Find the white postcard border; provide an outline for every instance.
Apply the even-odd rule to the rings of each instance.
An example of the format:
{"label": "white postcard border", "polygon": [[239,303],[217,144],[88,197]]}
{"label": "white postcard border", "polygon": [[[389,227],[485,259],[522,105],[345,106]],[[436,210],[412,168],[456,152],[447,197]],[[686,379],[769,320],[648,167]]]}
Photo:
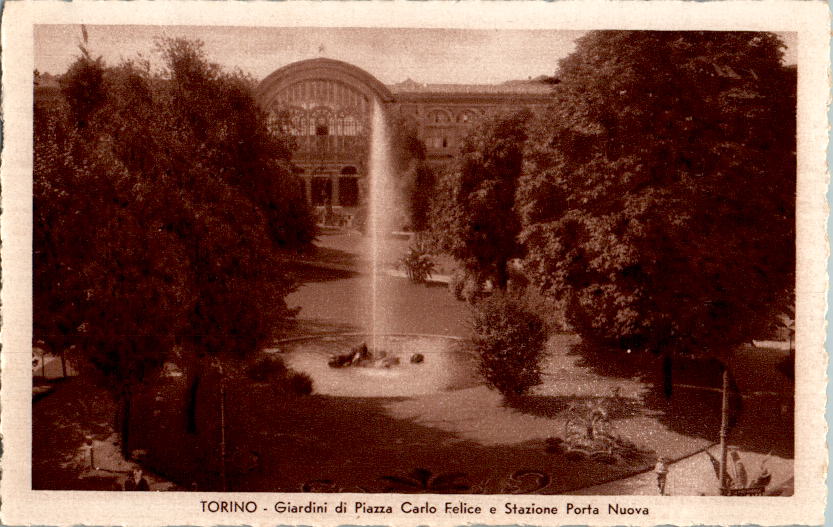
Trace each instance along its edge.
{"label": "white postcard border", "polygon": [[[5,3],[2,33],[4,147],[2,155],[2,277],[2,422],[3,446],[0,517],[4,524],[25,525],[117,524],[121,525],[314,524],[461,525],[469,522],[498,525],[517,524],[657,525],[662,524],[820,524],[827,489],[824,485],[827,464],[825,406],[827,359],[824,346],[827,293],[827,103],[829,92],[829,15],[825,4],[788,2],[657,3],[531,2],[505,4],[464,2],[460,3],[188,2],[23,2]],[[404,515],[343,515],[311,516],[268,513],[220,515],[200,512],[201,499],[253,500],[268,507],[282,496],[275,493],[173,493],[57,492],[31,491],[31,318],[32,52],[33,24],[64,24],[134,24],[362,27],[409,27],[611,29],[729,29],[797,31],[799,69],[797,243],[797,311],[795,496],[788,498],[499,496],[465,496],[465,501],[487,507],[509,501],[521,504],[552,502],[561,508],[568,502],[592,503],[606,510],[608,502],[649,507],[649,517],[567,517]],[[399,504],[404,501],[442,503],[452,499],[445,496],[360,495],[295,495],[288,495],[289,500],[346,501]]]}

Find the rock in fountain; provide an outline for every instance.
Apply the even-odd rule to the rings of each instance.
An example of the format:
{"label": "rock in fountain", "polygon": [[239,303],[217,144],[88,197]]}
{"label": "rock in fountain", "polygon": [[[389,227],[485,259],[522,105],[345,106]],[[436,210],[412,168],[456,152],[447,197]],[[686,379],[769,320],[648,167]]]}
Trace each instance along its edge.
{"label": "rock in fountain", "polygon": [[[328,365],[333,368],[358,367],[390,368],[400,364],[400,359],[398,356],[390,355],[385,350],[372,350],[368,348],[366,342],[351,349],[347,352],[331,355],[328,361]],[[424,362],[424,355],[420,353],[414,353],[410,358],[411,364],[420,364]]]}
{"label": "rock in fountain", "polygon": [[293,340],[281,344],[287,366],[310,376],[315,384],[316,394],[344,397],[407,397],[461,389],[476,386],[483,382],[478,370],[477,358],[467,341],[453,337],[418,335],[376,335],[374,340],[370,334],[326,335]]}
{"label": "rock in fountain", "polygon": [[337,368],[356,365],[360,362],[366,360],[370,357],[370,353],[365,342],[362,344],[347,351],[349,352],[332,355],[328,361],[329,367]]}

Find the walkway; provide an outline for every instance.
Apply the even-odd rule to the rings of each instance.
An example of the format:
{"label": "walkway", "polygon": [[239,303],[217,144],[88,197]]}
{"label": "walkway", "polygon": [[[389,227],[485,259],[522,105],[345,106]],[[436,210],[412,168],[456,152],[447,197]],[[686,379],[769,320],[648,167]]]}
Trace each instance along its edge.
{"label": "walkway", "polygon": [[[718,481],[708,455],[702,451],[682,459],[670,465],[666,489],[666,494],[682,496],[695,495],[719,495]],[[650,470],[634,476],[582,489],[569,493],[577,495],[658,495],[655,472]],[[770,456],[765,464],[772,475],[772,480],[766,491],[768,495],[792,495],[793,460]],[[747,469],[750,479],[754,479],[759,472],[761,462],[768,456],[753,452],[739,451],[742,460]],[[707,449],[715,458],[719,458],[720,452],[719,445],[715,445]]]}

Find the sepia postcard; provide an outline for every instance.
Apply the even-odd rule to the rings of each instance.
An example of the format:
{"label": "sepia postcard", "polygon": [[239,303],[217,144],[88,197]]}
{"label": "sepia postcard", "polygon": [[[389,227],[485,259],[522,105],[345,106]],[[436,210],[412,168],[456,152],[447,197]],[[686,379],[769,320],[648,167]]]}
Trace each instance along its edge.
{"label": "sepia postcard", "polygon": [[5,4],[2,29],[2,345],[0,521],[7,525],[640,525],[823,525],[827,494],[826,354],[828,186],[829,10],[822,2],[456,2],[18,2]]}

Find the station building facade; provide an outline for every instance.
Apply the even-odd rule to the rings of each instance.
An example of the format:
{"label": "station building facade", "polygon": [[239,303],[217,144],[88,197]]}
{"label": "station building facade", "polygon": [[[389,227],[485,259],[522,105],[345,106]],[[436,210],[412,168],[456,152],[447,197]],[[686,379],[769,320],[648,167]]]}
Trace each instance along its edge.
{"label": "station building facade", "polygon": [[381,104],[389,118],[398,118],[413,128],[426,147],[426,161],[439,170],[450,163],[470,129],[483,119],[508,110],[546,106],[550,101],[551,85],[538,81],[514,81],[502,84],[463,85],[459,84],[421,84],[410,80],[397,84],[385,85],[366,71],[345,62],[324,58],[317,58],[293,63],[276,70],[261,82],[257,90],[258,101],[275,118],[288,125],[289,131],[295,138],[297,147],[293,160],[305,185],[307,200],[314,206],[331,208],[344,213],[348,219],[363,202],[366,189],[367,153],[374,100]]}

